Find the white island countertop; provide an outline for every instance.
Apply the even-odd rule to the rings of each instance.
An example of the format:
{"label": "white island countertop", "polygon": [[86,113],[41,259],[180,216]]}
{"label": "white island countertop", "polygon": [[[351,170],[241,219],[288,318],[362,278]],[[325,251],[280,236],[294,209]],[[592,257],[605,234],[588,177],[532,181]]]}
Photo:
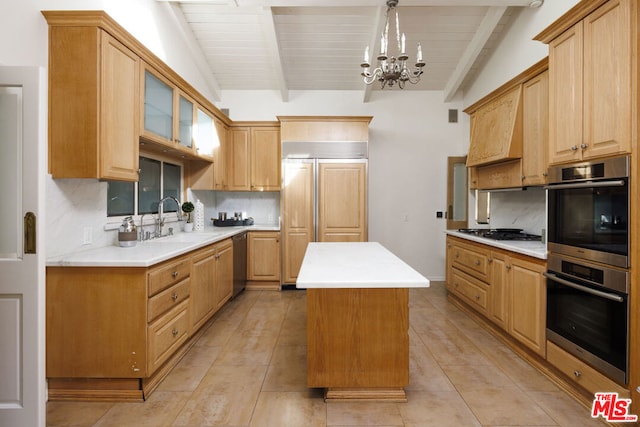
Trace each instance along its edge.
{"label": "white island countertop", "polygon": [[296,288],[402,288],[429,287],[431,282],[391,252],[376,242],[315,242],[308,245],[296,283]]}

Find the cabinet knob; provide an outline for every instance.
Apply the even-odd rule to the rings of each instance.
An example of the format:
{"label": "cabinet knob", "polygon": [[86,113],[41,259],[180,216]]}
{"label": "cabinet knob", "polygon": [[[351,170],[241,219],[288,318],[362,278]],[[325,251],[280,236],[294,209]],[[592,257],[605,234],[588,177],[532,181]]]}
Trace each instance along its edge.
{"label": "cabinet knob", "polygon": [[174,328],[172,331],[172,334],[174,337],[178,335],[179,333],[179,331],[178,330]]}
{"label": "cabinet knob", "polygon": [[493,261],[493,259],[492,258],[488,258],[488,263],[492,263]]}
{"label": "cabinet knob", "polygon": [[509,270],[513,267],[510,265],[506,265],[506,269]]}
{"label": "cabinet knob", "polygon": [[179,298],[178,297],[177,293],[173,293],[171,298],[172,298],[173,301],[175,301]]}
{"label": "cabinet knob", "polygon": [[581,147],[582,150],[584,150],[589,146],[585,143],[582,143],[580,147]]}
{"label": "cabinet knob", "polygon": [[459,252],[456,252],[455,257],[455,258],[459,258],[460,254],[459,256]]}
{"label": "cabinet knob", "polygon": [[578,147],[575,145],[574,144],[571,148],[572,151],[577,151]]}
{"label": "cabinet knob", "polygon": [[172,274],[172,277],[175,279],[178,275],[179,273],[176,271],[175,270]]}
{"label": "cabinet knob", "polygon": [[479,266],[481,264],[480,260],[476,260],[475,263],[476,266]]}
{"label": "cabinet knob", "polygon": [[476,297],[475,297],[478,302],[480,299],[480,295],[476,295]]}
{"label": "cabinet knob", "polygon": [[578,378],[582,375],[581,371],[577,370],[574,371],[574,375],[577,379]]}

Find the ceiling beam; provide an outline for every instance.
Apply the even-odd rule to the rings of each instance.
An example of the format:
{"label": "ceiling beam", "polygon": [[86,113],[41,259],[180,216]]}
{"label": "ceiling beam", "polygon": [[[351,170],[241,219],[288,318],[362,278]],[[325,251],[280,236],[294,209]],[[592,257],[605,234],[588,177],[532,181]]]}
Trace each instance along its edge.
{"label": "ceiling beam", "polygon": [[[238,7],[256,6],[265,7],[304,7],[311,6],[320,7],[324,6],[329,7],[368,7],[384,5],[386,0],[188,0],[191,3],[206,3],[214,5]],[[507,7],[511,6],[526,7],[530,6],[534,7],[538,7],[542,4],[543,0],[400,0],[399,5],[404,6],[459,6],[490,7]],[[156,0],[160,2],[185,2],[186,0]]]}
{"label": "ceiling beam", "polygon": [[198,70],[204,78],[207,85],[212,94],[213,100],[218,102],[221,101],[221,90],[216,78],[212,73],[211,67],[206,60],[206,57],[188,24],[178,3],[172,3],[168,5],[170,10],[187,45]]}
{"label": "ceiling beam", "polygon": [[270,7],[265,7],[262,17],[262,22],[263,34],[265,38],[265,42],[269,51],[269,57],[276,76],[280,90],[282,101],[287,103],[289,100],[289,92],[287,82],[284,73],[284,69],[282,63],[282,58],[276,32],[272,11]]}
{"label": "ceiling beam", "polygon": [[476,32],[461,57],[453,73],[447,82],[443,90],[444,102],[450,102],[454,97],[472,66],[483,49],[494,30],[508,8],[501,5],[501,7],[492,7],[487,11]]}
{"label": "ceiling beam", "polygon": [[[369,45],[370,58],[370,62],[375,69],[377,61],[374,61],[378,54],[380,48],[379,43],[380,39],[385,23],[382,18],[385,13],[386,15],[386,7],[381,6],[377,8],[374,19],[374,23]],[[373,86],[376,82],[375,82],[370,85],[363,83],[364,87],[363,98],[363,103],[369,102]]]}

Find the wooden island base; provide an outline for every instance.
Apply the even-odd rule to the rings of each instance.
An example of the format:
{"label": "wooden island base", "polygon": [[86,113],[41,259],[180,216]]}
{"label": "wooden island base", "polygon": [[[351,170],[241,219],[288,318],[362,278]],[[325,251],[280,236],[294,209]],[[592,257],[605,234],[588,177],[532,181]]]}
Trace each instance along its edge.
{"label": "wooden island base", "polygon": [[326,388],[325,400],[372,400],[406,402],[406,395],[403,388],[409,384],[408,288],[335,288],[331,289],[307,289],[307,386],[317,388]]}

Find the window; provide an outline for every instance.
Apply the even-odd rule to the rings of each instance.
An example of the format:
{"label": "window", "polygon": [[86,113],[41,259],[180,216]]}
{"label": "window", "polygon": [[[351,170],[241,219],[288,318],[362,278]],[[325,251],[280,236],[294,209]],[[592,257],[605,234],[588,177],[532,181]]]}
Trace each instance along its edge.
{"label": "window", "polygon": [[[182,186],[182,166],[159,159],[147,157],[139,157],[140,172],[138,183],[108,181],[107,202],[107,217],[148,214],[158,212],[158,203],[163,197],[172,196],[179,200]],[[178,207],[172,200],[164,201],[163,212],[176,212]]]}

